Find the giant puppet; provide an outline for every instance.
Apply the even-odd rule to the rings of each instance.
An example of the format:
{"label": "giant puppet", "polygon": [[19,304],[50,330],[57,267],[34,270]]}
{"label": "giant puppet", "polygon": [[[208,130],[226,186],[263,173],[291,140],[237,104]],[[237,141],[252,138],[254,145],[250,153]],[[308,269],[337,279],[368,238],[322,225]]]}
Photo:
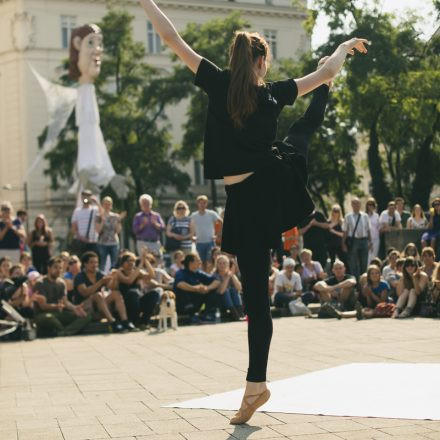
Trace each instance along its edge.
{"label": "giant puppet", "polygon": [[100,28],[93,23],[76,28],[72,32],[70,44],[69,77],[80,85],[76,88],[62,86],[49,81],[39,74],[33,66],[29,65],[45,94],[48,112],[48,125],[46,137],[42,150],[37,156],[27,172],[28,177],[46,153],[56,146],[59,134],[65,126],[72,111],[75,106],[76,124],[78,128],[78,149],[76,170],[78,177],[70,192],[77,193],[86,188],[91,190],[97,195],[109,183],[120,199],[125,199],[129,191],[128,179],[115,173],[104,140],[100,125],[100,119],[94,83],[101,70],[101,60],[103,52],[103,36]]}
{"label": "giant puppet", "polygon": [[109,184],[116,175],[109,156],[100,127],[100,119],[94,83],[101,70],[101,61],[103,50],[103,36],[100,28],[94,24],[89,24],[76,28],[72,31],[70,44],[69,77],[73,80],[78,81],[77,98],[75,109],[76,123],[78,130],[77,170],[81,187],[90,189],[95,193],[99,193],[99,190]]}

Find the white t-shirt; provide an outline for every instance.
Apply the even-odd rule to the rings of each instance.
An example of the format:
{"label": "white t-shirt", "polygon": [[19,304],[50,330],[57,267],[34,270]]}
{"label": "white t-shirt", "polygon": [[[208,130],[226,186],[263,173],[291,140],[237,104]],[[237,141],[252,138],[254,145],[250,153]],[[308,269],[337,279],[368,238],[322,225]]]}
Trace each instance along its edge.
{"label": "white t-shirt", "polygon": [[[95,224],[96,218],[99,212],[97,206],[93,206],[89,208],[79,207],[74,210],[72,217],[72,223],[77,223],[78,233],[80,236],[85,237],[91,242],[97,242],[98,238],[98,234],[96,231]],[[92,212],[92,219],[90,225],[88,236],[87,235],[87,231],[90,219],[91,214]]]}
{"label": "white t-shirt", "polygon": [[[393,216],[390,216],[388,212],[388,210],[384,210],[381,214],[379,220],[380,225],[382,225],[387,224],[391,226],[393,221]],[[395,223],[400,222],[401,222],[401,217],[398,211],[396,210],[394,214]]]}
{"label": "white t-shirt", "polygon": [[215,224],[217,220],[221,220],[221,218],[215,211],[211,210],[205,210],[205,213],[202,215],[197,211],[191,214],[191,218],[193,219],[195,230],[196,239],[197,243],[208,243],[214,241],[213,237],[215,233]]}
{"label": "white t-shirt", "polygon": [[379,220],[379,215],[375,212],[371,215],[369,215],[370,228],[371,240],[373,241],[377,239],[379,239],[379,229],[380,225]]}
{"label": "white t-shirt", "polygon": [[290,293],[294,291],[298,291],[302,290],[302,284],[300,275],[294,271],[290,279],[286,275],[285,270],[281,270],[277,275],[276,274],[274,291],[275,293],[281,290],[281,287],[283,292],[288,292]]}

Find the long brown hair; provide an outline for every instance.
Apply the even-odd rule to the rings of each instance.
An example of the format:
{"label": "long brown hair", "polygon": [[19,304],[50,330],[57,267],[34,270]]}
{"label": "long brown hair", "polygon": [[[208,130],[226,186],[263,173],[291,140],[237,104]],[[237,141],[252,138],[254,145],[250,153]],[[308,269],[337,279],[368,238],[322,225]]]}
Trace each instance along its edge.
{"label": "long brown hair", "polygon": [[413,277],[409,275],[406,269],[409,266],[413,266],[417,269],[417,264],[415,259],[412,257],[407,257],[404,262],[402,271],[403,273],[403,283],[405,288],[408,289],[412,289],[415,287]]}
{"label": "long brown hair", "polygon": [[235,127],[240,129],[243,125],[243,120],[250,115],[256,110],[258,104],[256,87],[258,79],[254,70],[254,62],[260,55],[267,59],[269,56],[269,47],[264,38],[257,33],[251,33],[242,31],[235,33],[235,37],[230,48],[230,57],[229,66],[231,74],[227,100],[227,109]]}
{"label": "long brown hair", "polygon": [[79,52],[74,44],[74,40],[77,36],[83,39],[88,35],[94,33],[98,34],[102,34],[101,28],[95,24],[86,24],[86,25],[73,29],[71,34],[69,54],[69,66],[68,77],[72,80],[76,81],[80,78],[81,74],[78,67],[79,56]]}

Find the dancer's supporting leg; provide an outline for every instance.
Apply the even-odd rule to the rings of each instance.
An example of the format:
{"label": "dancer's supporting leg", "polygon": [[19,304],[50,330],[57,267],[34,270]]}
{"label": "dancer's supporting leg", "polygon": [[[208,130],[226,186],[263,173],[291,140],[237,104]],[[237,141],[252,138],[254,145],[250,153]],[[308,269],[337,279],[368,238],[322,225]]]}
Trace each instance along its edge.
{"label": "dancer's supporting leg", "polygon": [[270,250],[255,243],[255,245],[241,251],[237,254],[238,263],[242,277],[243,295],[248,321],[249,368],[246,379],[247,383],[245,393],[240,410],[231,421],[232,424],[246,423],[255,411],[255,406],[260,406],[270,397],[266,384],[266,374],[270,343],[273,331],[268,288],[268,284],[270,261]]}

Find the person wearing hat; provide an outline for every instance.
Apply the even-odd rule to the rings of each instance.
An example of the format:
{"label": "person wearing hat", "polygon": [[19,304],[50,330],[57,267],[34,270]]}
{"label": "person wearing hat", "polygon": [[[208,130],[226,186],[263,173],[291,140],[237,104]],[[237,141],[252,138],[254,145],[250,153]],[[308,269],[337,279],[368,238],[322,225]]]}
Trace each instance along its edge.
{"label": "person wearing hat", "polygon": [[13,263],[18,263],[20,256],[20,244],[22,240],[25,240],[26,234],[22,224],[18,218],[14,219],[12,217],[12,204],[8,201],[4,201],[0,207],[0,257],[9,257]]}
{"label": "person wearing hat", "polygon": [[302,288],[301,277],[295,270],[295,261],[291,258],[285,258],[283,262],[283,269],[276,276],[274,289],[275,293],[273,301],[275,306],[279,308],[287,307],[290,302],[302,295]]}
{"label": "person wearing hat", "polygon": [[90,190],[82,190],[81,197],[82,206],[75,209],[72,216],[72,231],[74,238],[72,245],[75,254],[81,257],[82,254],[88,251],[98,252],[97,245],[98,237],[98,233],[96,229],[96,218],[99,213],[99,205],[97,200]]}

